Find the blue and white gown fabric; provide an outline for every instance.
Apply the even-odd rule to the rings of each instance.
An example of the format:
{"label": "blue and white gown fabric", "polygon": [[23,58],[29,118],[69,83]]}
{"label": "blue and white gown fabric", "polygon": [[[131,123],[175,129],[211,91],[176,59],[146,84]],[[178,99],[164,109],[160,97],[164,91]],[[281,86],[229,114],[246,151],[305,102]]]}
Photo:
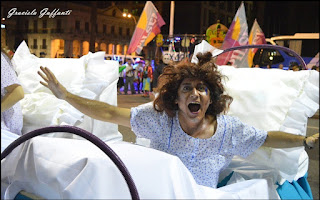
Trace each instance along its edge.
{"label": "blue and white gown fabric", "polygon": [[150,139],[150,147],[160,150],[179,157],[193,175],[198,184],[216,188],[218,181],[220,171],[227,167],[234,155],[239,155],[245,158],[260,147],[264,142],[268,133],[243,123],[236,117],[221,115],[217,116],[217,129],[212,137],[207,139],[201,139],[190,136],[182,130],[177,113],[175,117],[171,118],[164,112],[160,113],[154,110],[152,102],[131,109],[131,126],[134,133],[139,137]]}

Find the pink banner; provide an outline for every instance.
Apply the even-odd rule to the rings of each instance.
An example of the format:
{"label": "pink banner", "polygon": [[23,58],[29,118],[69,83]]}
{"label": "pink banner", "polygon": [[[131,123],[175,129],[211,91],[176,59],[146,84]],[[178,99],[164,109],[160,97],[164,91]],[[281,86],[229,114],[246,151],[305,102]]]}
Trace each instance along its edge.
{"label": "pink banner", "polygon": [[[265,36],[258,23],[256,19],[255,20],[251,29],[249,37],[249,44],[252,45],[266,44],[266,41]],[[248,50],[247,54],[246,58],[247,56],[248,65],[249,67],[253,67],[253,59],[255,54],[258,49],[252,48]]]}
{"label": "pink banner", "polygon": [[165,24],[164,20],[163,19],[152,2],[151,1],[147,1],[142,13],[136,26],[135,30],[131,39],[127,54],[132,54],[130,53],[135,52],[139,55],[143,48],[143,47],[147,45],[155,36],[161,32],[160,28]]}
{"label": "pink banner", "polygon": [[[223,50],[233,47],[243,45],[247,45],[248,43],[248,28],[245,11],[244,4],[243,2],[242,2],[228,30],[221,48]],[[234,50],[236,51],[232,51],[225,53],[224,53],[218,56],[216,62],[219,65],[225,65],[228,61],[229,63],[230,61],[233,66],[238,67],[246,66],[248,64],[242,62],[246,61],[246,59],[242,59],[245,55],[247,50]]]}

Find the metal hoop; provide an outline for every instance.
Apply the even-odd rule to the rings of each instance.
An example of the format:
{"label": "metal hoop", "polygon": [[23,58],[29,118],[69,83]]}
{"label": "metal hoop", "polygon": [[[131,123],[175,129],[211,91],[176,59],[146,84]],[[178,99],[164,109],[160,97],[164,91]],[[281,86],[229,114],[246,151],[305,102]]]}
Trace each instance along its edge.
{"label": "metal hoop", "polygon": [[1,160],[5,158],[9,154],[18,146],[24,142],[34,137],[44,134],[55,132],[65,132],[75,134],[84,138],[88,140],[95,145],[105,153],[114,163],[121,172],[129,188],[130,193],[132,199],[139,200],[139,195],[135,184],[129,172],[124,164],[121,160],[119,156],[104,142],[100,139],[94,135],[83,129],[77,127],[69,126],[52,126],[48,127],[37,129],[30,132],[21,136],[11,143],[1,154]]}
{"label": "metal hoop", "polygon": [[307,69],[305,61],[304,61],[300,55],[299,55],[294,51],[286,47],[284,47],[276,45],[264,44],[260,44],[262,45],[245,45],[233,47],[224,50],[224,51],[217,55],[215,57],[227,52],[237,50],[249,48],[259,48],[272,49],[276,49],[284,51],[294,55],[300,62],[303,68],[306,69]]}

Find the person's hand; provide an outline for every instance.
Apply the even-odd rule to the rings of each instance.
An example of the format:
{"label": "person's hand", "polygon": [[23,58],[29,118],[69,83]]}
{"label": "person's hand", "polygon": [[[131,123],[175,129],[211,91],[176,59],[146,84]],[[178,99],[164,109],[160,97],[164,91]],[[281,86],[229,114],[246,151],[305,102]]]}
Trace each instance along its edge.
{"label": "person's hand", "polygon": [[317,144],[318,146],[319,138],[319,133],[317,133],[313,135],[306,138],[306,142],[307,146],[312,148],[316,147]]}
{"label": "person's hand", "polygon": [[50,68],[40,66],[40,68],[42,71],[43,72],[38,71],[38,73],[42,78],[45,82],[41,81],[40,82],[41,84],[51,90],[54,95],[58,98],[60,99],[64,99],[66,97],[67,93],[67,91],[65,87],[59,83],[55,76],[49,69]]}

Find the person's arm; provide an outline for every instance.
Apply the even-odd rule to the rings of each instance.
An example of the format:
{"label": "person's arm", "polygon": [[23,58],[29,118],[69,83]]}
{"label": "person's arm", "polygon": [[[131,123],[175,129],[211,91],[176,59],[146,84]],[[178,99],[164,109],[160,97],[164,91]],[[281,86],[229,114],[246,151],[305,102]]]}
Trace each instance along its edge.
{"label": "person's arm", "polygon": [[316,147],[314,146],[318,144],[319,137],[319,133],[315,134],[311,136],[307,137],[304,136],[291,134],[279,131],[269,131],[266,139],[263,145],[263,146],[277,148],[289,148],[294,147],[303,146],[307,145],[310,149],[311,146],[311,148]]}
{"label": "person's arm", "polygon": [[18,84],[14,84],[5,88],[7,92],[3,98],[2,97],[1,104],[1,112],[3,112],[7,110],[17,103],[19,101],[24,98],[24,92],[22,86]]}
{"label": "person's arm", "polygon": [[40,81],[41,84],[51,90],[54,95],[58,98],[66,101],[81,112],[86,115],[95,119],[99,120],[113,123],[125,126],[130,128],[130,109],[126,108],[122,108],[105,103],[100,101],[92,100],[75,95],[67,91],[65,87],[61,85],[52,72],[46,67],[40,67],[43,73],[42,74],[39,70],[38,73],[42,78],[46,82]]}

